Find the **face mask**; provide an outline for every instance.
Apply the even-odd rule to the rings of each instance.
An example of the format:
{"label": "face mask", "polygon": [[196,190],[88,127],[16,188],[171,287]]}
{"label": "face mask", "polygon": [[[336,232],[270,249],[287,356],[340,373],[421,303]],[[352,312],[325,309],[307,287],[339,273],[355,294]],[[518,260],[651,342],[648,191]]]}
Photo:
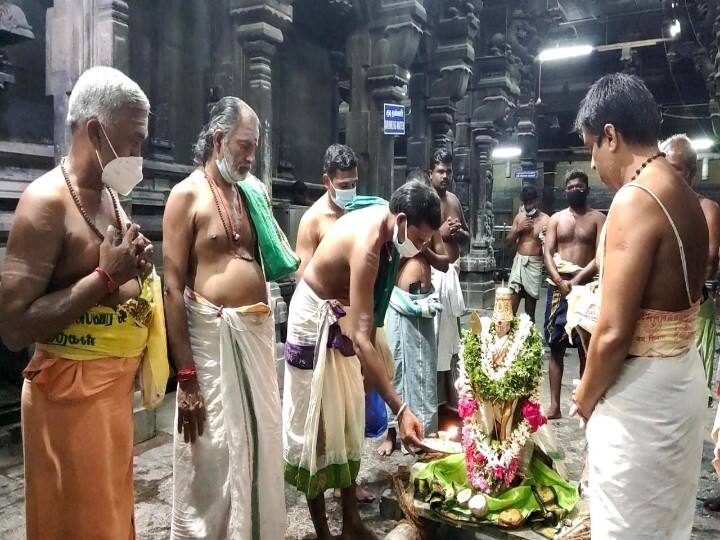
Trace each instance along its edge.
{"label": "face mask", "polygon": [[216,165],[220,174],[225,182],[229,184],[233,184],[244,179],[239,177],[234,177],[231,171],[230,164],[231,160],[229,158],[226,154],[226,148],[223,142],[221,151],[222,155],[221,159],[216,160]]}
{"label": "face mask", "polygon": [[566,192],[566,197],[570,207],[575,208],[581,208],[585,206],[588,194],[586,189],[582,190],[573,190]]}
{"label": "face mask", "polygon": [[123,196],[127,196],[137,184],[141,182],[143,178],[142,172],[143,158],[131,156],[127,157],[118,157],[116,152],[105,131],[104,127],[100,124],[103,133],[111,149],[116,157],[104,166],[97,150],[95,152],[102,171],[102,179],[103,184],[113,189]]}
{"label": "face mask", "polygon": [[408,228],[407,221],[405,223],[405,240],[402,244],[398,240],[398,234],[399,228],[396,222],[394,227],[393,238],[393,242],[399,253],[401,257],[406,258],[411,258],[417,255],[420,251],[415,245],[408,237],[407,232]]}
{"label": "face mask", "polygon": [[538,209],[536,207],[529,210],[528,209],[524,207],[524,210],[527,216],[531,218],[532,218],[538,213]]}
{"label": "face mask", "polygon": [[332,199],[335,204],[342,209],[345,209],[348,204],[353,200],[356,195],[356,187],[348,189],[344,189],[334,188],[335,194]]}

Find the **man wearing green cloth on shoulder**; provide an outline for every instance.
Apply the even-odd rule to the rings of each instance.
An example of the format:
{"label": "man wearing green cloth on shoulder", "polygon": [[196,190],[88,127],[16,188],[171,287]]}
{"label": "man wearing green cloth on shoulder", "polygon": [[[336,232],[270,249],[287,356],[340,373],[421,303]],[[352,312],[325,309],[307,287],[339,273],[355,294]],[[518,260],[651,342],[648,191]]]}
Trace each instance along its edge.
{"label": "man wearing green cloth on shoulder", "polygon": [[358,512],[355,487],[365,429],[364,408],[365,393],[363,379],[376,389],[398,417],[400,436],[407,445],[420,446],[422,437],[422,428],[417,418],[395,392],[373,340],[376,307],[374,290],[385,289],[378,277],[382,268],[396,259],[425,246],[440,225],[440,201],[432,189],[418,182],[409,182],[393,193],[389,206],[375,205],[348,213],[338,219],[322,240],[306,268],[290,303],[285,358],[283,421],[285,480],[307,495],[309,508],[318,539],[331,538],[325,511],[323,489],[342,488],[343,538],[377,538],[363,523]]}

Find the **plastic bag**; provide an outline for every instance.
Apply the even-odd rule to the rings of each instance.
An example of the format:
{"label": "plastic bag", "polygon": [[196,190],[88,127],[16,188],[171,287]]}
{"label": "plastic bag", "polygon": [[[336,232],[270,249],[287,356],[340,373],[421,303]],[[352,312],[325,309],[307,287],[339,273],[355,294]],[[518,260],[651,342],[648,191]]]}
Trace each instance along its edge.
{"label": "plastic bag", "polygon": [[386,405],[383,399],[376,390],[372,389],[367,391],[365,399],[365,433],[366,437],[375,438],[381,436],[387,429],[388,425],[388,421]]}

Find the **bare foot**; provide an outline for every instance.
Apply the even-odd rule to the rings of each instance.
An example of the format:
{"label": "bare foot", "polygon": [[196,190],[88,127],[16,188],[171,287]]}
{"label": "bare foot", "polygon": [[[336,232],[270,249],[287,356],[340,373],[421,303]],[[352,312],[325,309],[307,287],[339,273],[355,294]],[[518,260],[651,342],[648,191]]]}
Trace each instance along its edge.
{"label": "bare foot", "polygon": [[349,525],[344,526],[342,534],[339,538],[342,540],[380,540],[378,536],[370,529],[360,522],[358,525]]}
{"label": "bare foot", "polygon": [[554,420],[563,418],[559,407],[556,409],[551,409],[548,411],[547,418],[549,420]]}
{"label": "bare foot", "polygon": [[[358,485],[356,487],[356,498],[359,503],[371,503],[375,501],[375,496],[369,491],[365,489],[362,486]],[[335,498],[341,498],[341,488],[335,488],[333,493]]]}
{"label": "bare foot", "polygon": [[387,439],[378,447],[377,452],[380,456],[391,456],[395,449],[395,442]]}

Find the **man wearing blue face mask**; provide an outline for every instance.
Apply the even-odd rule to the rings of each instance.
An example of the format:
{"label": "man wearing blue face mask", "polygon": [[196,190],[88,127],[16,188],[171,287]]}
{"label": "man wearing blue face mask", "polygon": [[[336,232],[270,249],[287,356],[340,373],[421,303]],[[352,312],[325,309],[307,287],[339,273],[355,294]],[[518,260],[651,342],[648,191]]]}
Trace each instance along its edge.
{"label": "man wearing blue face mask", "polygon": [[356,194],[358,178],[358,161],[354,152],[350,147],[340,144],[332,144],[325,152],[323,159],[323,183],[327,190],[304,214],[299,225],[296,246],[296,252],[301,261],[295,276],[299,282],[303,273],[323,237],[338,218],[345,214],[347,205],[352,201]]}
{"label": "man wearing blue face mask", "polygon": [[[296,252],[301,261],[295,276],[298,282],[302,279],[302,274],[323,238],[328,231],[337,220],[346,213],[346,208],[356,195],[358,178],[358,158],[351,148],[345,145],[336,143],[329,146],[326,150],[323,157],[323,182],[327,190],[305,213],[300,221],[296,243]],[[374,501],[374,495],[359,485],[357,485],[357,496],[358,502],[369,503]],[[340,490],[335,489],[335,497],[341,497]]]}

